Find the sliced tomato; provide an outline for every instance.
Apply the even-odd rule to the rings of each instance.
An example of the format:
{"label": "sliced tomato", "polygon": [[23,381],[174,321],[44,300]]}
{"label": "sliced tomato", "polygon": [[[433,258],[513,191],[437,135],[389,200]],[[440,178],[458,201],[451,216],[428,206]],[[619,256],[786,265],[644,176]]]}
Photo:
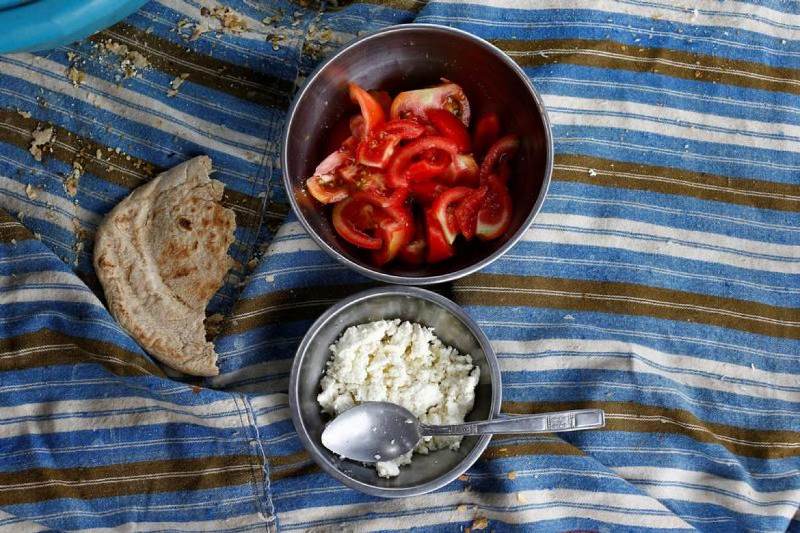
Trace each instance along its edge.
{"label": "sliced tomato", "polygon": [[351,135],[351,136],[344,140],[339,149],[341,151],[349,153],[350,155],[354,155],[358,144],[358,139],[357,139]]}
{"label": "sliced tomato", "polygon": [[306,186],[309,192],[315,199],[324,204],[330,204],[339,202],[347,198],[350,193],[350,189],[346,182],[342,181],[332,175],[330,176],[314,176],[307,179]]}
{"label": "sliced tomato", "polygon": [[390,115],[390,111],[392,102],[392,99],[390,95],[387,91],[375,90],[370,90],[369,93],[382,107],[387,117]]}
{"label": "sliced tomato", "polygon": [[482,114],[475,123],[472,146],[474,154],[478,157],[482,157],[485,152],[498,138],[500,134],[500,123],[498,115],[493,112]]}
{"label": "sliced tomato", "polygon": [[399,251],[398,258],[403,262],[409,265],[415,266],[423,263],[425,259],[425,254],[427,245],[425,235],[425,231],[423,225],[418,221],[415,222],[415,231],[412,239]]}
{"label": "sliced tomato", "polygon": [[487,192],[487,186],[474,190],[464,197],[455,209],[454,213],[459,231],[467,240],[471,240],[476,234],[478,213],[482,206]]}
{"label": "sliced tomato", "polygon": [[491,175],[485,180],[487,192],[477,216],[476,236],[482,240],[491,240],[502,236],[509,228],[512,216],[512,200],[509,191],[502,178],[495,175]]}
{"label": "sliced tomato", "polygon": [[381,266],[393,260],[412,239],[414,233],[413,218],[411,213],[406,206],[399,205],[385,207],[383,210],[384,215],[378,223],[378,232],[381,236],[382,240],[382,245],[380,249],[371,253],[372,262],[377,266]]}
{"label": "sliced tomato", "polygon": [[320,202],[326,204],[335,203],[345,199],[350,193],[352,187],[347,177],[342,175],[342,170],[348,169],[354,165],[352,155],[348,152],[340,149],[329,154],[316,168],[313,176],[306,180],[306,186],[310,194]]}
{"label": "sliced tomato", "polygon": [[412,163],[405,172],[405,174],[409,182],[415,182],[426,181],[437,176],[441,175],[447,171],[451,164],[452,158],[446,153],[439,153],[435,152],[433,153],[423,154],[422,158]]}
{"label": "sliced tomato", "polygon": [[356,139],[360,139],[364,137],[365,128],[365,124],[364,119],[361,115],[353,115],[349,120],[349,128],[352,136]]}
{"label": "sliced tomato", "polygon": [[441,135],[450,139],[457,144],[459,154],[467,153],[471,151],[471,142],[469,134],[463,123],[451,112],[443,109],[427,109],[426,114],[427,118],[434,127]]}
{"label": "sliced tomato", "polygon": [[362,165],[354,164],[355,165],[343,167],[338,171],[340,175],[350,183],[352,192],[365,191],[377,191],[383,194],[383,191],[387,189],[385,181],[385,174],[379,170],[368,167]]}
{"label": "sliced tomato", "polygon": [[470,108],[468,100],[462,88],[458,84],[448,82],[431,88],[401,92],[393,100],[390,113],[392,118],[425,117],[426,111],[430,109],[440,109],[448,111],[455,115],[465,126],[469,126]]}
{"label": "sliced tomato", "polygon": [[507,184],[511,176],[511,168],[510,161],[506,159],[497,164],[495,175],[502,180],[503,183]]}
{"label": "sliced tomato", "polygon": [[452,244],[459,233],[459,225],[455,214],[457,206],[468,196],[474,191],[466,187],[453,187],[442,192],[432,204],[432,211],[442,230],[447,243]]}
{"label": "sliced tomato", "polygon": [[388,122],[362,139],[358,147],[357,154],[358,162],[364,165],[380,168],[385,168],[393,154],[397,146],[401,141],[416,138],[423,134],[425,130],[423,126],[413,120],[396,119]]}
{"label": "sliced tomato", "polygon": [[452,161],[449,167],[441,176],[442,181],[451,185],[461,185],[471,187],[477,186],[478,182],[479,168],[477,163],[471,155],[465,154],[458,154]]}
{"label": "sliced tomato", "polygon": [[381,171],[368,167],[360,166],[353,180],[353,192],[362,192],[369,195],[382,207],[404,204],[409,195],[409,191],[405,188],[399,188],[395,189],[387,187],[385,174]]}
{"label": "sliced tomato", "polygon": [[349,92],[351,99],[359,105],[364,122],[365,130],[366,135],[380,127],[386,120],[386,115],[380,103],[368,92],[355,83],[349,83]]}
{"label": "sliced tomato", "polygon": [[402,141],[399,137],[391,135],[382,135],[379,131],[366,137],[359,143],[356,154],[358,162],[365,165],[377,168],[385,168],[394,153],[396,146]]}
{"label": "sliced tomato", "polygon": [[405,202],[409,195],[409,188],[399,188],[391,190],[389,189],[376,187],[376,188],[363,189],[366,193],[370,194],[381,207],[389,207],[402,205]]}
{"label": "sliced tomato", "polygon": [[[389,165],[387,175],[387,184],[391,187],[407,187],[410,178],[427,179],[416,176],[407,175],[410,166],[417,161],[424,159],[430,160],[435,158],[435,151],[445,152],[441,157],[448,156],[451,160],[456,157],[457,147],[451,140],[444,137],[436,136],[425,136],[411,141],[400,149],[393,158]],[[416,167],[415,172],[422,172],[421,167]],[[438,166],[437,162],[431,165]]]}
{"label": "sliced tomato", "polygon": [[414,231],[412,214],[405,205],[396,205],[382,206],[380,201],[371,194],[360,192],[339,203],[333,208],[332,221],[335,229],[340,236],[348,242],[360,248],[372,250],[371,261],[377,265],[382,265],[392,260],[411,239]]}
{"label": "sliced tomato", "polygon": [[435,263],[443,261],[451,257],[455,254],[454,248],[446,239],[439,222],[433,213],[432,207],[425,211],[427,243],[427,251],[426,258],[429,263]]}
{"label": "sliced tomato", "polygon": [[350,197],[340,202],[334,207],[332,215],[332,222],[335,229],[340,236],[348,242],[358,247],[371,250],[379,250],[383,244],[383,239],[375,234],[377,229],[376,216],[376,207],[372,203],[361,198]]}
{"label": "sliced tomato", "polygon": [[405,141],[419,137],[427,132],[426,127],[417,121],[408,119],[392,119],[384,124],[382,130],[388,134],[398,136]]}
{"label": "sliced tomato", "polygon": [[448,188],[447,186],[430,180],[424,180],[426,181],[411,182],[408,190],[411,197],[424,206],[428,206],[432,204],[440,194]]}
{"label": "sliced tomato", "polygon": [[483,183],[488,176],[497,173],[498,166],[504,163],[508,163],[515,155],[519,148],[520,142],[518,136],[513,134],[509,134],[497,140],[489,149],[480,167],[480,179]]}

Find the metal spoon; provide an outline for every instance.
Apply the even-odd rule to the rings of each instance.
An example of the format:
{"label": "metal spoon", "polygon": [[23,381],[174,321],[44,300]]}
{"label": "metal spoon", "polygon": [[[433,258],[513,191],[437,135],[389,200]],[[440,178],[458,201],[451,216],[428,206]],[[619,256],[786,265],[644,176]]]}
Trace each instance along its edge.
{"label": "metal spoon", "polygon": [[414,449],[423,436],[447,436],[478,435],[500,433],[529,433],[562,432],[602,428],[605,424],[604,412],[599,409],[572,410],[525,416],[513,416],[506,418],[453,425],[424,425],[411,412],[399,405],[386,402],[365,402],[340,414],[324,428],[321,439],[324,446],[342,457],[369,463],[392,460]]}

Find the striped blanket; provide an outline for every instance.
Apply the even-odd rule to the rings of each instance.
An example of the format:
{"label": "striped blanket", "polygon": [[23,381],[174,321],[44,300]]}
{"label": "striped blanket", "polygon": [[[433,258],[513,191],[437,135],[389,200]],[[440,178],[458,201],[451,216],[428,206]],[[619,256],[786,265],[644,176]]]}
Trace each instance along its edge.
{"label": "striped blanket", "polygon": [[[45,53],[0,56],[0,529],[11,531],[82,530],[344,531],[369,529],[591,531],[800,531],[800,4],[795,0],[503,0],[431,1],[228,0],[228,12],[214,0],[160,0],[91,39]],[[468,474],[432,495],[384,501],[345,488],[317,468],[301,446],[289,417],[286,392],[292,354],[310,322],[330,304],[372,283],[328,259],[288,214],[278,160],[281,130],[292,93],[322,58],[362,32],[409,21],[453,25],[491,40],[521,64],[543,96],[553,124],[556,150],[554,180],[543,210],[521,243],[488,269],[441,289],[466,308],[491,338],[503,369],[505,413],[591,407],[605,408],[609,423],[603,431],[545,436],[498,436]],[[239,225],[231,252],[239,263],[208,310],[225,317],[216,340],[222,374],[205,382],[174,379],[148,357],[108,314],[91,267],[92,235],[103,214],[154,173],[198,154],[211,155]]]}

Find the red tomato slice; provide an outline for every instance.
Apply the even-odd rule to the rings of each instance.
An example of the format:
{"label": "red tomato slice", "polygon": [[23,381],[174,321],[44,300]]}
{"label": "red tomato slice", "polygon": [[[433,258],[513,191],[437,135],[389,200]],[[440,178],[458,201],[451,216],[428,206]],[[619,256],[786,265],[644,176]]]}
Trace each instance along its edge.
{"label": "red tomato slice", "polygon": [[352,197],[340,202],[334,207],[332,215],[332,222],[335,229],[340,236],[348,242],[358,247],[371,250],[380,250],[383,244],[383,239],[379,236],[371,235],[376,232],[377,226],[375,219],[376,208],[370,202],[363,199]]}
{"label": "red tomato slice", "polygon": [[426,181],[442,174],[448,169],[451,163],[449,156],[445,154],[444,156],[431,155],[423,159],[413,162],[408,168],[405,173],[407,179],[411,182],[415,182]]}
{"label": "red tomato slice", "polygon": [[354,192],[358,191],[368,195],[372,198],[374,202],[383,207],[402,205],[409,196],[409,190],[405,188],[392,189],[387,186],[385,175],[381,172],[371,168],[357,165],[358,169],[353,177],[349,178],[353,184],[352,191]]}
{"label": "red tomato slice", "polygon": [[350,188],[353,193],[360,191],[377,192],[381,194],[386,194],[387,187],[385,181],[385,176],[381,171],[362,165],[355,164],[343,167],[338,171],[341,176],[350,183]]}
{"label": "red tomato slice", "polygon": [[337,150],[326,157],[316,168],[313,176],[307,179],[306,186],[310,194],[320,202],[326,204],[335,203],[345,199],[350,194],[351,186],[350,181],[339,172],[344,169],[349,169],[354,163],[352,157],[347,151]]}
{"label": "red tomato slice", "polygon": [[418,221],[415,222],[415,231],[412,240],[401,249],[398,255],[399,259],[406,264],[414,266],[422,264],[425,259],[426,245],[425,231],[423,225]]}
{"label": "red tomato slice", "polygon": [[358,193],[337,204],[334,208],[332,216],[333,225],[339,235],[348,242],[358,247],[373,251],[371,257],[373,263],[380,266],[394,259],[400,251],[412,239],[414,230],[410,211],[403,205],[391,205],[383,207],[376,197],[367,193]]}
{"label": "red tomato slice", "polygon": [[513,134],[509,134],[497,140],[489,149],[480,167],[480,178],[481,182],[485,181],[489,175],[496,174],[498,166],[505,162],[507,162],[514,157],[519,147],[520,143],[518,136]]}
{"label": "red tomato slice", "polygon": [[427,181],[412,182],[409,187],[409,194],[420,203],[425,206],[431,205],[442,192],[448,188],[448,187],[434,181],[426,180]]}
{"label": "red tomato slice", "polygon": [[476,234],[477,226],[478,213],[482,206],[487,192],[487,188],[485,186],[473,191],[465,197],[455,209],[454,213],[459,231],[467,240],[471,240]]}
{"label": "red tomato slice", "polygon": [[390,206],[383,209],[386,215],[379,223],[378,232],[381,236],[383,242],[382,247],[371,254],[372,261],[379,267],[393,260],[410,241],[414,234],[413,218],[408,208],[401,206]]}
{"label": "red tomato slice", "polygon": [[355,137],[351,136],[344,140],[339,148],[339,152],[340,151],[346,152],[350,154],[354,154],[358,144],[358,140]]}
{"label": "red tomato slice", "polygon": [[371,195],[374,200],[382,207],[400,206],[405,202],[409,195],[409,188],[400,188],[391,190],[375,187],[377,188],[372,188],[364,189],[366,193]]}
{"label": "red tomato slice", "polygon": [[364,118],[360,115],[353,115],[349,120],[349,127],[351,134],[355,139],[359,139],[363,138],[365,129],[365,125]]}
{"label": "red tomato slice", "polygon": [[405,119],[393,119],[387,122],[386,122],[382,129],[384,131],[388,134],[396,135],[405,140],[409,140],[419,137],[427,132],[426,127],[415,120]]}
{"label": "red tomato slice", "polygon": [[441,135],[450,139],[456,143],[459,153],[467,153],[471,151],[471,143],[469,134],[463,123],[451,112],[441,109],[428,109],[426,112],[427,117],[430,122]]}
{"label": "red tomato slice", "polygon": [[441,180],[452,185],[460,185],[472,187],[477,186],[478,182],[479,168],[477,163],[471,155],[463,154],[458,154],[452,161],[449,167],[442,175]]}
{"label": "red tomato slice", "polygon": [[385,168],[399,143],[404,140],[412,139],[421,136],[425,131],[424,127],[415,121],[400,119],[388,122],[361,140],[357,152],[357,158],[360,164],[380,168]]}
{"label": "red tomato slice", "polygon": [[387,91],[374,90],[370,90],[369,93],[382,107],[387,117],[390,115],[390,110],[392,102],[392,99],[390,95]]}
{"label": "red tomato slice", "polygon": [[511,168],[510,161],[507,159],[503,160],[497,165],[495,175],[505,184],[507,184],[511,176]]}
{"label": "red tomato slice", "polygon": [[500,134],[500,123],[498,115],[493,112],[489,112],[482,115],[477,121],[475,125],[472,144],[474,154],[479,157],[483,155],[488,148],[497,140]]}
{"label": "red tomato slice", "polygon": [[455,251],[451,244],[447,241],[440,225],[433,213],[432,209],[425,210],[427,241],[427,261],[430,263],[435,263],[443,261],[453,256]]}
{"label": "red tomato slice", "polygon": [[450,112],[460,119],[465,126],[469,126],[470,108],[468,100],[462,88],[458,84],[448,82],[431,88],[402,92],[397,95],[392,103],[391,118],[424,117],[428,109],[442,109]]}
{"label": "red tomato slice", "polygon": [[361,140],[358,146],[357,152],[357,160],[361,164],[377,168],[385,168],[394,153],[396,147],[401,141],[400,137],[393,135],[386,135],[379,131],[372,134]]}
{"label": "red tomato slice", "polygon": [[434,216],[439,223],[446,241],[451,245],[459,233],[459,225],[455,215],[456,207],[468,196],[475,190],[465,187],[453,187],[442,192],[433,203],[431,208]]}
{"label": "red tomato slice", "polygon": [[[450,140],[443,137],[433,136],[426,136],[414,140],[401,148],[396,154],[389,165],[387,175],[387,182],[390,187],[407,187],[410,176],[406,174],[410,166],[418,159],[425,155],[432,157],[430,153],[426,154],[424,153],[430,150],[435,150],[445,152],[451,159],[456,156],[457,148],[455,144]],[[415,170],[421,172],[420,167]],[[424,178],[418,177],[418,179],[426,179]]]}
{"label": "red tomato slice", "polygon": [[349,187],[343,182],[331,176],[327,182],[325,177],[315,176],[307,179],[306,186],[309,192],[315,199],[324,204],[330,204],[339,202],[347,198],[350,193]]}
{"label": "red tomato slice", "polygon": [[486,179],[487,192],[477,218],[476,236],[482,240],[491,240],[499,237],[507,231],[511,223],[512,211],[512,200],[508,189],[500,177],[492,175]]}
{"label": "red tomato slice", "polygon": [[367,135],[382,125],[386,119],[385,113],[379,102],[369,93],[355,83],[349,83],[349,92],[351,99],[359,105],[363,119],[364,117],[365,133]]}

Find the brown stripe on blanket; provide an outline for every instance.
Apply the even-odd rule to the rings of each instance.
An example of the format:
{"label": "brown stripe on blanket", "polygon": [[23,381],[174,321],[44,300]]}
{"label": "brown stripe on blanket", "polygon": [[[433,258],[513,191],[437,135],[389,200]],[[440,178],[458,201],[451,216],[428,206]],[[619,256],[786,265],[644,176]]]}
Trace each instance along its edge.
{"label": "brown stripe on blanket", "polygon": [[633,46],[611,41],[601,40],[570,39],[566,40],[493,40],[494,44],[505,51],[522,66],[532,67],[557,63],[566,63],[592,67],[654,73],[685,79],[731,85],[762,90],[800,94],[800,70],[770,66],[762,63],[732,59],[668,49]]}
{"label": "brown stripe on blanket", "polygon": [[283,290],[270,293],[251,299],[240,299],[235,306],[233,311],[223,327],[225,334],[240,333],[264,324],[312,319],[317,317],[325,310],[339,300],[360,291],[377,285],[374,281],[355,285],[317,286]]}
{"label": "brown stripe on blanket", "polygon": [[275,480],[304,475],[321,471],[319,467],[312,460],[307,451],[303,450],[292,454],[277,456],[271,456],[268,458],[270,469],[270,476],[271,480]]}
{"label": "brown stripe on blanket", "polygon": [[673,168],[646,165],[573,154],[558,154],[555,158],[553,179],[558,180],[576,182],[609,187],[642,190],[666,194],[689,196],[704,200],[709,200],[749,206],[761,209],[769,209],[787,211],[800,211],[800,187],[796,185],[747,179],[734,178],[704,173],[687,171]]}
{"label": "brown stripe on blanket", "polygon": [[[488,461],[523,456],[545,455],[574,456],[584,455],[581,450],[564,441],[554,441],[552,442],[537,442],[521,444],[507,445],[500,443],[489,446],[481,456],[481,460]],[[294,477],[298,477],[306,475],[320,473],[321,469],[317,464],[313,462],[307,452],[300,452],[286,456],[270,457],[270,477],[272,481]]]}
{"label": "brown stripe on blanket", "polygon": [[674,433],[681,434],[700,442],[719,445],[738,455],[768,459],[774,459],[800,456],[800,432],[781,430],[770,430],[745,428],[704,421],[687,411],[627,402],[603,402],[591,401],[569,402],[513,402],[505,401],[503,405],[503,412],[515,414],[529,414],[552,411],[573,409],[600,408],[606,412],[606,424],[605,431],[619,431],[649,433]]}
{"label": "brown stripe on blanket", "polygon": [[254,472],[261,472],[256,456],[214,456],[200,458],[163,460],[74,468],[36,468],[11,472],[0,472],[0,504],[5,506],[67,498],[81,500],[122,496],[133,494],[144,494],[201,490],[219,487],[252,484]]}
{"label": "brown stripe on blanket", "polygon": [[83,337],[76,337],[47,329],[43,329],[38,331],[0,339],[0,372],[17,371],[53,365],[99,364],[116,376],[137,376],[152,375],[165,377],[164,373],[158,366],[141,355],[124,349],[115,344]]}
{"label": "brown stripe on blanket", "polygon": [[478,273],[455,283],[453,290],[459,303],[469,305],[538,307],[645,316],[685,322],[700,323],[775,337],[800,339],[800,309],[779,307],[756,302],[647,286],[630,283],[567,279],[531,276],[492,275]]}
{"label": "brown stripe on blanket", "polygon": [[316,463],[310,462],[311,463],[300,464],[281,469],[275,469],[270,471],[270,477],[273,482],[282,479],[294,477],[298,477],[313,474],[321,473],[321,468]]}
{"label": "brown stripe on blanket", "polygon": [[124,23],[120,23],[91,37],[92,41],[100,43],[108,39],[124,44],[130,49],[138,52],[145,56],[152,66],[165,73],[175,77],[188,73],[190,81],[218,91],[227,93],[241,99],[274,108],[285,108],[289,103],[294,87],[294,82],[277,77],[187,49],[186,47]]}
{"label": "brown stripe on blanket", "polygon": [[561,455],[580,456],[585,454],[579,449],[564,441],[552,441],[548,442],[536,442],[507,445],[500,443],[493,444],[488,447],[480,457],[485,460],[502,459],[521,456],[532,455]]}
{"label": "brown stripe on blanket", "polygon": [[11,243],[34,238],[33,234],[24,226],[20,222],[18,219],[12,216],[4,210],[0,208],[0,242],[5,243]]}
{"label": "brown stripe on blanket", "polygon": [[[339,10],[353,4],[364,3],[371,4],[398,10],[408,11],[417,13],[428,4],[428,0],[364,0],[360,1],[356,0],[339,0],[333,4],[329,2],[326,5],[326,11],[330,11]],[[334,8],[328,7],[328,5],[335,5]]]}

